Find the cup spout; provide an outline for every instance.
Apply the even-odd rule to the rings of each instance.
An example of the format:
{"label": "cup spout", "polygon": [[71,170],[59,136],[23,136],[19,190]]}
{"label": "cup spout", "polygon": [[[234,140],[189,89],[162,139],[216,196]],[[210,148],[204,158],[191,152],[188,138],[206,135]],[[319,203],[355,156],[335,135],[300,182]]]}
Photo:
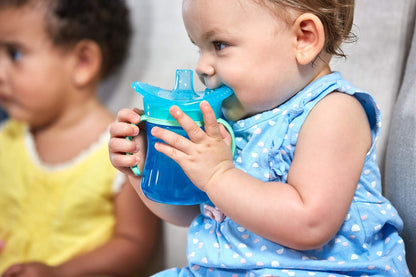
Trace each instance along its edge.
{"label": "cup spout", "polygon": [[192,70],[182,69],[177,69],[176,72],[174,89],[172,91],[173,95],[173,99],[178,100],[190,100],[194,99],[198,97],[194,90],[193,83],[193,72]]}

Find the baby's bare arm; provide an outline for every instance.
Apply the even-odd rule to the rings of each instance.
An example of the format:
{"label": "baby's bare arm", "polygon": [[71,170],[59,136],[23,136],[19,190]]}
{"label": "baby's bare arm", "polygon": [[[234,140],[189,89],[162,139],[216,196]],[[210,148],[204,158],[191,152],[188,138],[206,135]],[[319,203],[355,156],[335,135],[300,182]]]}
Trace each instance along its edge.
{"label": "baby's bare arm", "polygon": [[339,229],[345,218],[351,204],[367,153],[371,145],[371,134],[367,118],[362,107],[354,97],[337,93],[333,93],[321,101],[310,113],[300,132],[293,161],[289,173],[287,183],[264,183],[234,168],[221,174],[208,185],[206,190],[211,200],[231,218],[249,230],[278,243],[293,248],[303,250],[316,248],[322,245],[332,238]]}

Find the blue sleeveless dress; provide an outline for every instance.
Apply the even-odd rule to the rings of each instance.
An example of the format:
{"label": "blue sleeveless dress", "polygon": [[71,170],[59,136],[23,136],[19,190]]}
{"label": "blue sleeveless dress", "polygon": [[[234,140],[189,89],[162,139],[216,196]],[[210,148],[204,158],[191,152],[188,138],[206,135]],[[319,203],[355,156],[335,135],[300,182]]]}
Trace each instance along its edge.
{"label": "blue sleeveless dress", "polygon": [[403,240],[398,233],[402,228],[402,221],[394,207],[381,195],[381,179],[378,167],[375,143],[380,132],[380,112],[373,98],[367,93],[359,90],[343,79],[339,73],[335,72],[315,81],[279,107],[231,124],[235,133],[237,150],[233,161],[236,167],[261,180],[268,181],[286,182],[289,169],[294,156],[299,131],[312,108],[324,97],[334,91],[344,92],[357,98],[365,109],[371,128],[373,143],[366,157],[364,166],[350,209],[340,230],[327,244],[317,250],[297,251],[262,238],[240,226],[227,217],[217,216],[216,208],[201,204],[202,212],[192,223],[188,232],[187,257],[190,265],[182,269],[176,268],[166,270],[154,276],[219,276],[223,277],[258,276],[314,276],[318,277],[353,276],[411,276],[406,264]]}

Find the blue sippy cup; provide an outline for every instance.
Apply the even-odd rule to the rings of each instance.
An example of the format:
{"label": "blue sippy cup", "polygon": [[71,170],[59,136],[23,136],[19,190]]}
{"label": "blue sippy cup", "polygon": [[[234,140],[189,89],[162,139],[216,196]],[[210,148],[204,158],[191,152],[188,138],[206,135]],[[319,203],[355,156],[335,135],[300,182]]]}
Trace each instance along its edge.
{"label": "blue sippy cup", "polygon": [[[169,113],[169,107],[176,105],[199,125],[203,128],[203,116],[199,107],[200,102],[204,100],[208,101],[215,113],[219,123],[223,124],[231,135],[233,143],[232,148],[234,152],[235,146],[233,133],[228,123],[220,118],[222,101],[233,93],[231,88],[224,86],[213,90],[209,89],[205,89],[205,91],[195,92],[193,86],[193,74],[192,70],[177,70],[174,89],[170,91],[139,82],[133,82],[132,87],[143,97],[144,115],[142,115],[142,121],[146,121],[146,129],[148,146],[147,149],[147,155],[141,181],[141,188],[146,197],[154,201],[163,203],[179,205],[191,205],[203,203],[209,200],[206,194],[193,185],[182,169],[175,161],[163,154],[155,150],[154,144],[161,141],[151,135],[151,129],[156,126],[173,131],[185,137],[188,137],[186,133],[178,123]],[[136,166],[131,169],[137,175],[141,175],[140,169]]]}

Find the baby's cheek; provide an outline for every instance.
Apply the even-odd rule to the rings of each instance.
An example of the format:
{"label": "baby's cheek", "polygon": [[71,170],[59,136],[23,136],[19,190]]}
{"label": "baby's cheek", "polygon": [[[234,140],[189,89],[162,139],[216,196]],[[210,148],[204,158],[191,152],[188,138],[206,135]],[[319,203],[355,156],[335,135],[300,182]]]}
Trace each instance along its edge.
{"label": "baby's cheek", "polygon": [[243,107],[239,101],[235,96],[234,94],[229,97],[223,101],[222,106],[222,110],[224,115],[228,120],[235,121],[239,120],[243,118],[247,115],[247,111],[245,111]]}

